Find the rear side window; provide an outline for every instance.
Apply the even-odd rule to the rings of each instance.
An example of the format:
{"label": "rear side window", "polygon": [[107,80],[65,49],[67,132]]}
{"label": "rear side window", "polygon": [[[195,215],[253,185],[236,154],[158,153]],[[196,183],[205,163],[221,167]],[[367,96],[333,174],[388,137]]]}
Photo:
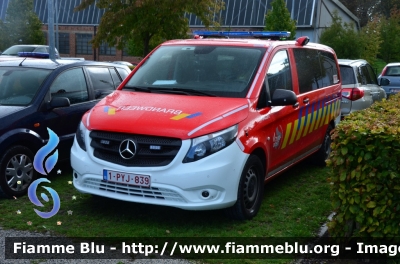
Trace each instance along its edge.
{"label": "rear side window", "polygon": [[378,84],[377,80],[376,75],[372,67],[368,64],[369,65],[366,65],[367,70],[370,78],[369,77],[370,81],[369,84],[373,84],[378,85]]}
{"label": "rear side window", "polygon": [[88,72],[92,82],[94,90],[114,90],[115,88],[109,69],[105,67],[87,67]]}
{"label": "rear side window", "polygon": [[86,81],[82,68],[77,68],[68,70],[60,74],[55,80],[52,84],[50,88],[51,96],[54,97],[67,97],[70,101],[71,104],[74,104],[83,102],[88,101],[89,97],[88,96],[88,92],[87,88]]}
{"label": "rear side window", "polygon": [[376,78],[374,73],[373,72],[372,68],[370,69],[369,70],[370,66],[368,65],[364,65],[360,67],[360,71],[362,80],[362,84],[364,85],[371,84],[377,84]]}
{"label": "rear side window", "polygon": [[294,49],[294,54],[298,75],[299,89],[300,93],[305,93],[314,90],[326,87],[334,84],[338,82],[338,70],[336,65],[336,61],[333,54],[325,51],[310,49],[303,48]]}
{"label": "rear side window", "polygon": [[110,73],[112,77],[115,87],[119,87],[117,86],[121,83],[121,79],[118,74],[114,68],[110,68],[109,71],[110,69]]}
{"label": "rear side window", "polygon": [[342,83],[343,85],[354,84],[356,83],[354,72],[353,68],[348,66],[340,66],[340,74],[342,79]]}
{"label": "rear side window", "polygon": [[118,68],[116,69],[120,76],[121,76],[122,80],[124,80],[129,74],[130,73],[126,70],[121,68]]}

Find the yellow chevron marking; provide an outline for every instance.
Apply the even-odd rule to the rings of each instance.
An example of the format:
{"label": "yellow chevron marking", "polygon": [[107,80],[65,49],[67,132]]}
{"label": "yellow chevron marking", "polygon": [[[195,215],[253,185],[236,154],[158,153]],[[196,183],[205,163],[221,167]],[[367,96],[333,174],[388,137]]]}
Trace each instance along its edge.
{"label": "yellow chevron marking", "polygon": [[335,117],[340,115],[340,103],[341,103],[339,99],[338,98],[337,103],[336,113]]}
{"label": "yellow chevron marking", "polygon": [[314,128],[318,120],[315,118],[317,118],[317,114],[318,110],[316,110],[313,112],[314,116],[313,114],[313,119],[311,124],[310,129],[308,133],[310,133],[314,131]]}
{"label": "yellow chevron marking", "polygon": [[323,112],[323,108],[321,107],[318,111],[318,117],[314,130],[317,130],[319,127],[319,125],[322,119]]}
{"label": "yellow chevron marking", "polygon": [[321,121],[319,125],[319,127],[322,127],[325,121],[326,115],[328,110],[328,106],[325,105],[323,108],[323,112],[321,117]]}
{"label": "yellow chevron marking", "polygon": [[334,119],[334,118],[336,111],[336,107],[337,105],[335,101],[332,105],[333,108],[332,111],[331,115],[330,120]]}
{"label": "yellow chevron marking", "polygon": [[296,140],[296,141],[299,140],[299,139],[301,136],[303,130],[305,118],[305,116],[303,116],[300,121],[300,128],[297,135]]}
{"label": "yellow chevron marking", "polygon": [[310,112],[307,116],[307,123],[305,127],[305,129],[303,133],[303,137],[307,135],[310,123],[311,115],[311,114]]}
{"label": "yellow chevron marking", "polygon": [[292,124],[293,123],[288,123],[287,126],[285,135],[284,140],[282,146],[281,150],[282,148],[283,150],[286,146],[290,135]]}
{"label": "yellow chevron marking", "polygon": [[297,128],[298,128],[298,124],[299,120],[297,120],[299,119],[295,120],[294,124],[293,131],[289,144],[289,145],[293,143],[296,136]]}
{"label": "yellow chevron marking", "polygon": [[329,123],[332,110],[332,105],[334,104],[330,103],[330,106],[329,104],[328,109],[325,121],[325,125]]}

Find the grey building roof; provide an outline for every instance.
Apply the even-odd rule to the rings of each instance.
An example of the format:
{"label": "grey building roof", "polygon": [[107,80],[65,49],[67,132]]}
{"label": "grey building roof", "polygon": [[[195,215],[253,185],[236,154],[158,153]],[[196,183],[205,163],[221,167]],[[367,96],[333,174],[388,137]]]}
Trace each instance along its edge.
{"label": "grey building roof", "polygon": [[[216,19],[221,25],[231,27],[265,27],[265,17],[267,10],[271,9],[271,2],[274,0],[224,0],[225,4],[225,10],[222,10],[219,14],[215,14]],[[297,26],[311,26],[313,23],[313,14],[318,0],[285,0],[287,8],[291,14],[292,19],[297,20]],[[204,25],[195,15],[188,14],[189,24],[192,27]]]}
{"label": "grey building roof", "polygon": [[[82,11],[74,12],[74,8],[80,4],[81,0],[56,0],[57,4],[55,7],[55,15],[58,10],[58,24],[63,25],[98,25],[100,22],[100,20],[106,9],[100,9],[92,5],[88,8]],[[35,12],[43,23],[47,24],[48,19],[48,15],[47,0],[34,0],[34,10]],[[6,13],[7,6],[10,0],[0,0],[0,19],[4,20]]]}
{"label": "grey building roof", "polygon": [[[272,0],[224,0],[225,4],[225,9],[215,15],[215,19],[224,27],[264,27],[265,23],[265,15],[270,8]],[[58,25],[66,24],[71,25],[98,25],[102,16],[106,10],[99,9],[93,5],[83,11],[75,12],[73,10],[82,0],[56,0],[57,4],[58,18]],[[297,27],[310,27],[314,25],[315,13],[321,0],[285,0],[288,9],[291,14],[292,19],[297,20]],[[48,19],[47,0],[34,0],[34,9],[42,22],[46,24]],[[185,14],[189,21],[189,27],[202,27],[203,23],[194,14]],[[10,0],[2,0],[0,3],[0,19],[4,20],[6,13],[6,8]],[[357,20],[341,3],[336,0],[330,0],[346,11]]]}

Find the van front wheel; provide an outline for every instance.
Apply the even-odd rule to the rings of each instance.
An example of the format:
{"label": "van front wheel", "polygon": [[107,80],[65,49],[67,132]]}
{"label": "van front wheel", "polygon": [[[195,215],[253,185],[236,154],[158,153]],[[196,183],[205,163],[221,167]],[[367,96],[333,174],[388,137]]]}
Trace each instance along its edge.
{"label": "van front wheel", "polygon": [[256,216],[260,208],[262,200],[263,195],[264,179],[264,169],[262,164],[259,158],[255,155],[251,155],[247,161],[244,167],[239,183],[237,199],[236,203],[232,207],[225,209],[226,214],[231,218],[239,220],[247,220],[251,219]]}

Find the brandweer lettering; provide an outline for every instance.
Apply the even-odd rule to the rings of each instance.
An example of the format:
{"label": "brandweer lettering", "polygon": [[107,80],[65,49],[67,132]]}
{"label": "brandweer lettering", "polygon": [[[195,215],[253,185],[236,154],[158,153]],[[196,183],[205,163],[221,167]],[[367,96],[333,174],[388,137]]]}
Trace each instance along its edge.
{"label": "brandweer lettering", "polygon": [[154,107],[152,106],[122,106],[116,109],[119,110],[130,110],[135,111],[133,110],[140,111],[159,112],[168,113],[172,114],[177,115],[181,114],[183,111],[181,110],[171,109]]}

